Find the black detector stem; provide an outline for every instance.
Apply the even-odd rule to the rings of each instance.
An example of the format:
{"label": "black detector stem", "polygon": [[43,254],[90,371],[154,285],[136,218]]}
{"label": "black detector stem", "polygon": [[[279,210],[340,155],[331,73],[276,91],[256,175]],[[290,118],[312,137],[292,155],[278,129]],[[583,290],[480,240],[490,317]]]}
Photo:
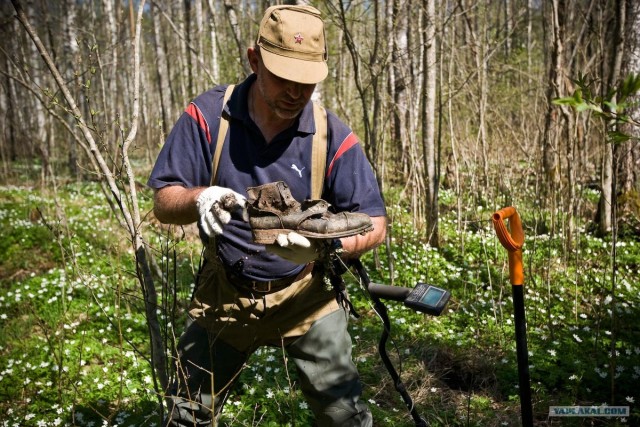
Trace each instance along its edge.
{"label": "black detector stem", "polygon": [[381,296],[385,298],[400,301],[404,300],[411,290],[406,288],[392,286],[378,285],[371,283],[368,275],[363,265],[359,259],[354,259],[351,262],[362,280],[374,303],[375,310],[381,318],[384,326],[378,348],[380,356],[394,383],[394,387],[398,391],[406,405],[417,427],[428,427],[426,420],[419,414],[405,386],[402,382],[389,357],[386,350],[386,345],[390,332],[391,326],[386,307],[379,298]]}

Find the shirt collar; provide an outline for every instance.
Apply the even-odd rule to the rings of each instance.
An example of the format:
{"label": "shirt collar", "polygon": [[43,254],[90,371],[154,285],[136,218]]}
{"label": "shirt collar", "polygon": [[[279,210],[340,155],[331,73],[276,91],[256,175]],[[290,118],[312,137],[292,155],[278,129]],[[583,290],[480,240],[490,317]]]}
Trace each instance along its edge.
{"label": "shirt collar", "polygon": [[[242,121],[248,123],[250,119],[247,102],[249,89],[258,77],[254,74],[250,74],[243,82],[239,84],[228,102],[224,107],[224,112],[233,119]],[[310,134],[314,134],[316,130],[313,115],[313,104],[310,100],[305,106],[303,110],[294,124],[298,133]]]}

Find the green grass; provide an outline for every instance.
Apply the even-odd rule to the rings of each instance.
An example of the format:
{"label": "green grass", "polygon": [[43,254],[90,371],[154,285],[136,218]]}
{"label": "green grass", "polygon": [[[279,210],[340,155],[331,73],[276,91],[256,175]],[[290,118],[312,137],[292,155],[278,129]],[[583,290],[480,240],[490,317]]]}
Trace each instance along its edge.
{"label": "green grass", "polygon": [[[0,425],[5,426],[146,426],[159,425],[158,404],[149,363],[148,333],[130,245],[96,186],[72,184],[60,188],[58,194],[20,187],[0,187],[0,223],[2,227],[0,277]],[[496,239],[489,220],[492,211],[487,207],[472,210],[463,231],[458,233],[453,211],[444,209],[440,224],[443,244],[439,250],[426,245],[401,205],[389,205],[393,228],[394,284],[411,287],[423,281],[449,289],[453,295],[445,313],[437,318],[425,316],[394,302],[386,303],[393,330],[387,350],[420,412],[433,426],[516,426],[520,424],[514,321],[506,254]],[[579,229],[575,247],[567,251],[561,235],[536,234],[530,225],[535,221],[524,207],[521,212],[527,235],[525,246],[525,293],[530,371],[535,417],[540,425],[634,425],[640,423],[638,408],[640,368],[640,281],[640,243],[630,238],[618,242],[616,288],[612,295],[611,242]],[[225,409],[222,423],[237,426],[308,426],[313,418],[297,387],[295,369],[286,363],[282,348],[264,348],[252,356]],[[365,386],[363,399],[369,402],[377,426],[411,426],[412,422],[376,351],[382,325],[353,275],[346,275],[350,295],[361,317],[352,321],[353,356]],[[160,227],[154,222],[145,224],[145,235],[168,281],[156,280],[164,304],[159,312],[163,329],[179,335],[199,258],[199,245],[193,233]],[[633,415],[625,423],[618,419],[578,418],[548,419],[549,405],[630,405]],[[381,269],[375,270],[372,253],[363,258],[374,283],[391,283],[385,250],[378,251]],[[143,209],[150,209],[148,193],[143,195]]]}

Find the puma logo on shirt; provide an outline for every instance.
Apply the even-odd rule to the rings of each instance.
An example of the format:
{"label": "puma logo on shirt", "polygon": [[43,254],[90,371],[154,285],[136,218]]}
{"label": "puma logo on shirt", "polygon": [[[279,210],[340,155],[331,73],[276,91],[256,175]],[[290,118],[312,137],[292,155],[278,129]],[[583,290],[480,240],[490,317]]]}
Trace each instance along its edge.
{"label": "puma logo on shirt", "polygon": [[291,167],[291,169],[293,169],[297,172],[298,172],[300,179],[302,176],[302,172],[305,168],[306,167],[302,167],[302,169],[300,169],[294,164],[292,164]]}

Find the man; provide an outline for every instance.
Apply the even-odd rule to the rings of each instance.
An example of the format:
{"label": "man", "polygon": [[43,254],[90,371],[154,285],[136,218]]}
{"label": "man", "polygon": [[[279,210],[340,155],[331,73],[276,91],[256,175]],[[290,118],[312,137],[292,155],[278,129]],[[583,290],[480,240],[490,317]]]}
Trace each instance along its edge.
{"label": "man", "polygon": [[[372,420],[368,408],[360,401],[361,387],[357,371],[351,357],[351,340],[347,330],[348,313],[336,300],[336,293],[325,286],[322,269],[314,263],[326,247],[322,239],[308,239],[295,232],[281,234],[275,243],[265,246],[254,243],[246,213],[248,188],[283,180],[296,201],[311,199],[311,149],[315,126],[311,96],[317,83],[325,79],[328,73],[323,21],[318,10],[312,7],[283,5],[268,8],[261,22],[256,45],[246,50],[253,74],[235,88],[227,103],[222,106],[225,87],[217,87],[199,96],[177,122],[159,156],[148,183],[155,191],[155,215],[162,223],[187,224],[198,221],[205,248],[205,260],[190,310],[193,320],[179,341],[178,381],[171,393],[172,404],[169,425],[199,426],[210,425],[213,407],[219,414],[231,387],[249,356],[259,347],[265,345],[283,347],[298,369],[299,386],[315,416],[318,426],[371,426]],[[339,239],[345,257],[356,256],[377,246],[385,239],[386,212],[371,168],[355,136],[333,113],[327,112],[327,162],[321,198],[330,203],[334,212],[364,213],[371,217],[373,231]],[[230,124],[217,166],[213,161],[220,124],[226,119]],[[213,183],[211,177],[214,165],[218,171]]]}

